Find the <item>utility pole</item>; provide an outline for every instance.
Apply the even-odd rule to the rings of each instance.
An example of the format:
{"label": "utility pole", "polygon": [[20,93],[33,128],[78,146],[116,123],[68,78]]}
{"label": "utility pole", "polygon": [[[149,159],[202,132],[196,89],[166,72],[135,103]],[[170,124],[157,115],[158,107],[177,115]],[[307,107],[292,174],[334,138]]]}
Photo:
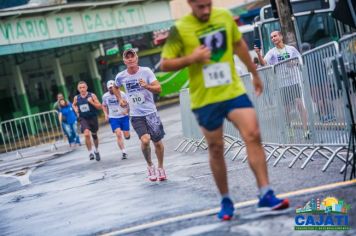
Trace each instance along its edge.
{"label": "utility pole", "polygon": [[298,49],[298,45],[294,26],[292,16],[292,12],[290,0],[271,0],[272,7],[273,5],[272,1],[276,2],[274,3],[277,9],[278,14],[281,27],[281,31],[284,37],[284,43],[293,46]]}

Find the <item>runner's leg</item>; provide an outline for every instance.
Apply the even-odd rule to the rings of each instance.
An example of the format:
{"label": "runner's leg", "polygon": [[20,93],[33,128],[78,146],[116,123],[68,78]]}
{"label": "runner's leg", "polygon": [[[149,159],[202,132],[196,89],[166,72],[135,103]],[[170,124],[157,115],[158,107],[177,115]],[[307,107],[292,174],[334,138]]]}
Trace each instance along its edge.
{"label": "runner's leg", "polygon": [[210,167],[212,171],[214,179],[219,191],[222,196],[228,193],[228,189],[227,174],[225,161],[223,153],[224,144],[223,139],[223,130],[221,126],[220,128],[210,131],[202,127],[200,127],[205,137],[206,141],[208,145],[209,157]]}
{"label": "runner's leg", "polygon": [[98,137],[96,133],[92,133],[93,140],[96,151],[97,149],[98,151],[99,141]]}
{"label": "runner's leg", "polygon": [[130,139],[130,131],[123,131],[124,138],[127,140]]}
{"label": "runner's leg", "polygon": [[85,143],[88,151],[91,152],[92,148],[91,135],[91,134],[89,130],[90,129],[85,129],[84,132]]}
{"label": "runner's leg", "polygon": [[223,131],[222,127],[218,127],[220,128],[210,131],[202,127],[201,127],[207,143],[208,144],[209,156],[210,167],[212,171],[214,179],[222,198],[221,203],[221,209],[217,215],[219,219],[224,220],[230,220],[233,216],[234,212],[234,208],[232,200],[230,199],[228,187],[227,174],[226,166],[224,157],[223,152],[224,145],[223,136]]}
{"label": "runner's leg", "polygon": [[157,141],[159,142],[154,142],[156,157],[157,155],[158,164],[158,168],[163,168],[164,152],[164,146],[162,141]]}
{"label": "runner's leg", "polygon": [[241,109],[235,109],[231,111],[228,115],[229,120],[231,120],[235,127],[239,129],[241,135],[246,145],[247,152],[249,164],[256,178],[258,187],[261,188],[269,184],[268,178],[266,161],[264,149],[263,148],[261,142],[260,132],[257,120],[256,111],[252,108],[243,108]]}
{"label": "runner's leg", "polygon": [[151,139],[149,134],[145,134],[140,137],[141,142],[141,149],[148,166],[152,166],[153,165],[151,157],[151,152],[150,141]]}
{"label": "runner's leg", "polygon": [[122,132],[120,128],[117,128],[115,131],[115,132],[117,139],[117,143],[120,149],[120,150],[124,150],[125,149],[124,144],[123,138],[122,136]]}

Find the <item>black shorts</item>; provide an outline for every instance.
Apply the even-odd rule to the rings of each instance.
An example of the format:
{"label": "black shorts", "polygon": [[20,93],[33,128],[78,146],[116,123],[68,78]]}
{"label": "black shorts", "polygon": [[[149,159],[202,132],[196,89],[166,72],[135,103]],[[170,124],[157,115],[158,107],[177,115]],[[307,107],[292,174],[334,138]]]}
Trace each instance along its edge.
{"label": "black shorts", "polygon": [[285,105],[285,106],[291,103],[294,103],[296,98],[301,98],[301,93],[299,84],[295,84],[293,85],[281,88],[281,96],[283,105]]}
{"label": "black shorts", "polygon": [[80,117],[79,120],[79,121],[81,128],[81,132],[84,133],[84,130],[87,129],[91,131],[93,133],[97,133],[99,127],[98,124],[98,119],[96,115],[95,117],[87,118]]}
{"label": "black shorts", "polygon": [[153,113],[146,116],[136,116],[131,117],[131,123],[139,138],[146,134],[149,134],[153,142],[158,142],[163,138],[165,134],[162,123],[157,113]]}

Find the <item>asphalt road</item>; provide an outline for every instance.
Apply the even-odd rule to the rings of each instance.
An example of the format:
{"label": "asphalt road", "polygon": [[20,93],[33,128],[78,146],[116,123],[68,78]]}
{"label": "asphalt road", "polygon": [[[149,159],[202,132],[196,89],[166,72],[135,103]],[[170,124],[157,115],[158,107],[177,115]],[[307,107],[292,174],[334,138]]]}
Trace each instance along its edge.
{"label": "asphalt road", "polygon": [[[300,169],[301,161],[292,168],[287,168],[291,159],[285,158],[276,167],[272,167],[273,160],[269,164],[269,174],[272,186],[277,193],[289,193],[292,209],[281,215],[270,217],[254,216],[254,202],[244,205],[245,201],[256,200],[257,192],[254,178],[247,163],[242,163],[240,159],[231,162],[230,156],[226,158],[229,176],[230,193],[236,203],[243,204],[237,210],[233,221],[226,223],[217,221],[213,210],[219,206],[219,195],[212,178],[208,163],[207,152],[203,150],[185,153],[176,152],[174,149],[182,138],[181,118],[178,104],[159,110],[167,134],[164,139],[165,151],[165,163],[168,181],[151,183],[146,178],[146,167],[136,134],[132,132],[132,137],[126,144],[129,156],[129,160],[122,160],[113,135],[108,125],[101,127],[99,132],[100,142],[101,162],[89,161],[87,152],[83,146],[71,151],[64,147],[52,153],[42,152],[22,159],[14,156],[0,156],[0,235],[82,235],[119,234],[126,229],[132,229],[125,234],[132,235],[273,235],[279,232],[283,235],[306,235],[311,233],[294,231],[294,208],[305,204],[312,197],[320,197],[333,196],[344,199],[351,207],[350,214],[352,230],[346,232],[310,232],[315,235],[356,235],[355,214],[355,183],[344,186],[334,186],[320,190],[314,189],[307,191],[302,189],[312,188],[342,181],[344,176],[338,173],[343,164],[336,159],[325,173],[320,170],[327,160],[317,156],[304,170]],[[304,190],[297,194],[293,194],[297,190]],[[132,228],[146,224],[141,228]],[[172,219],[166,223],[164,219]],[[181,219],[176,216],[186,216]]]}

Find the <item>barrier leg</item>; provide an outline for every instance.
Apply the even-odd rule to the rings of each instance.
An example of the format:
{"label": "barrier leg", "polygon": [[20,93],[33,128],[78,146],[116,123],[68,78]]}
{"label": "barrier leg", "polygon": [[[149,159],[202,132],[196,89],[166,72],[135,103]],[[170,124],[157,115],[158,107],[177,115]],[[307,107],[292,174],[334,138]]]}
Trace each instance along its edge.
{"label": "barrier leg", "polygon": [[235,142],[234,140],[224,152],[224,156],[228,155],[227,154],[235,144],[238,144],[239,142],[237,139]]}
{"label": "barrier leg", "polygon": [[193,145],[197,146],[196,143],[198,141],[194,140],[190,143],[190,146],[187,146],[187,150],[186,148],[185,153],[189,152],[189,151],[192,147]]}
{"label": "barrier leg", "polygon": [[278,151],[279,147],[280,148],[282,147],[278,146],[274,148],[268,157],[267,156],[266,162],[268,162],[273,155],[274,157],[274,153]]}
{"label": "barrier leg", "polygon": [[[339,152],[345,148],[343,147],[341,147],[339,148],[334,151],[329,159],[322,169],[323,172],[327,171],[326,170],[333,161],[335,157],[337,157],[338,152]],[[342,160],[345,162],[346,164],[346,160]]]}
{"label": "barrier leg", "polygon": [[23,156],[20,151],[17,151],[16,154],[16,158],[20,157],[23,158]]}
{"label": "barrier leg", "polygon": [[291,168],[295,163],[299,158],[301,160],[302,159],[301,156],[302,154],[308,156],[302,152],[304,152],[304,151],[310,148],[311,147],[305,147],[301,149],[298,154],[297,154],[289,165],[288,167]]}
{"label": "barrier leg", "polygon": [[242,150],[242,149],[246,147],[244,145],[240,147],[240,148],[233,157],[232,160],[233,162]]}
{"label": "barrier leg", "polygon": [[196,152],[198,148],[201,148],[205,150],[207,149],[207,145],[206,147],[203,147],[204,143],[204,141],[205,137],[203,136],[199,141],[196,146],[196,147],[193,152]]}
{"label": "barrier leg", "polygon": [[273,151],[274,147],[268,144],[263,144],[263,147],[266,153],[267,152],[269,155],[270,153],[270,152],[268,148],[272,148]]}
{"label": "barrier leg", "polygon": [[322,148],[320,147],[318,147],[312,151],[311,154],[310,153],[307,159],[303,164],[301,167],[301,169],[304,169],[308,163],[308,162],[312,160],[313,155],[319,150]]}
{"label": "barrier leg", "polygon": [[188,140],[184,139],[177,145],[177,147],[173,150],[176,151],[177,151],[182,144]]}
{"label": "barrier leg", "polygon": [[195,141],[193,140],[189,140],[189,142],[188,140],[186,144],[185,144],[181,150],[181,152],[184,152],[185,148],[191,143]]}
{"label": "barrier leg", "polygon": [[51,147],[51,151],[58,150],[58,149],[55,143],[53,143]]}
{"label": "barrier leg", "polygon": [[244,163],[245,163],[248,157],[248,155],[245,155],[242,161]]}
{"label": "barrier leg", "polygon": [[[345,163],[341,169],[340,170],[340,174],[341,174],[345,171],[346,167],[346,161],[344,158]],[[349,162],[351,162],[353,158],[353,153],[349,158]],[[338,158],[340,158],[339,155]]]}
{"label": "barrier leg", "polygon": [[276,160],[273,164],[274,168],[283,157],[284,159],[284,153],[287,151],[289,151],[287,150],[293,147],[288,147],[283,150],[282,151]]}

